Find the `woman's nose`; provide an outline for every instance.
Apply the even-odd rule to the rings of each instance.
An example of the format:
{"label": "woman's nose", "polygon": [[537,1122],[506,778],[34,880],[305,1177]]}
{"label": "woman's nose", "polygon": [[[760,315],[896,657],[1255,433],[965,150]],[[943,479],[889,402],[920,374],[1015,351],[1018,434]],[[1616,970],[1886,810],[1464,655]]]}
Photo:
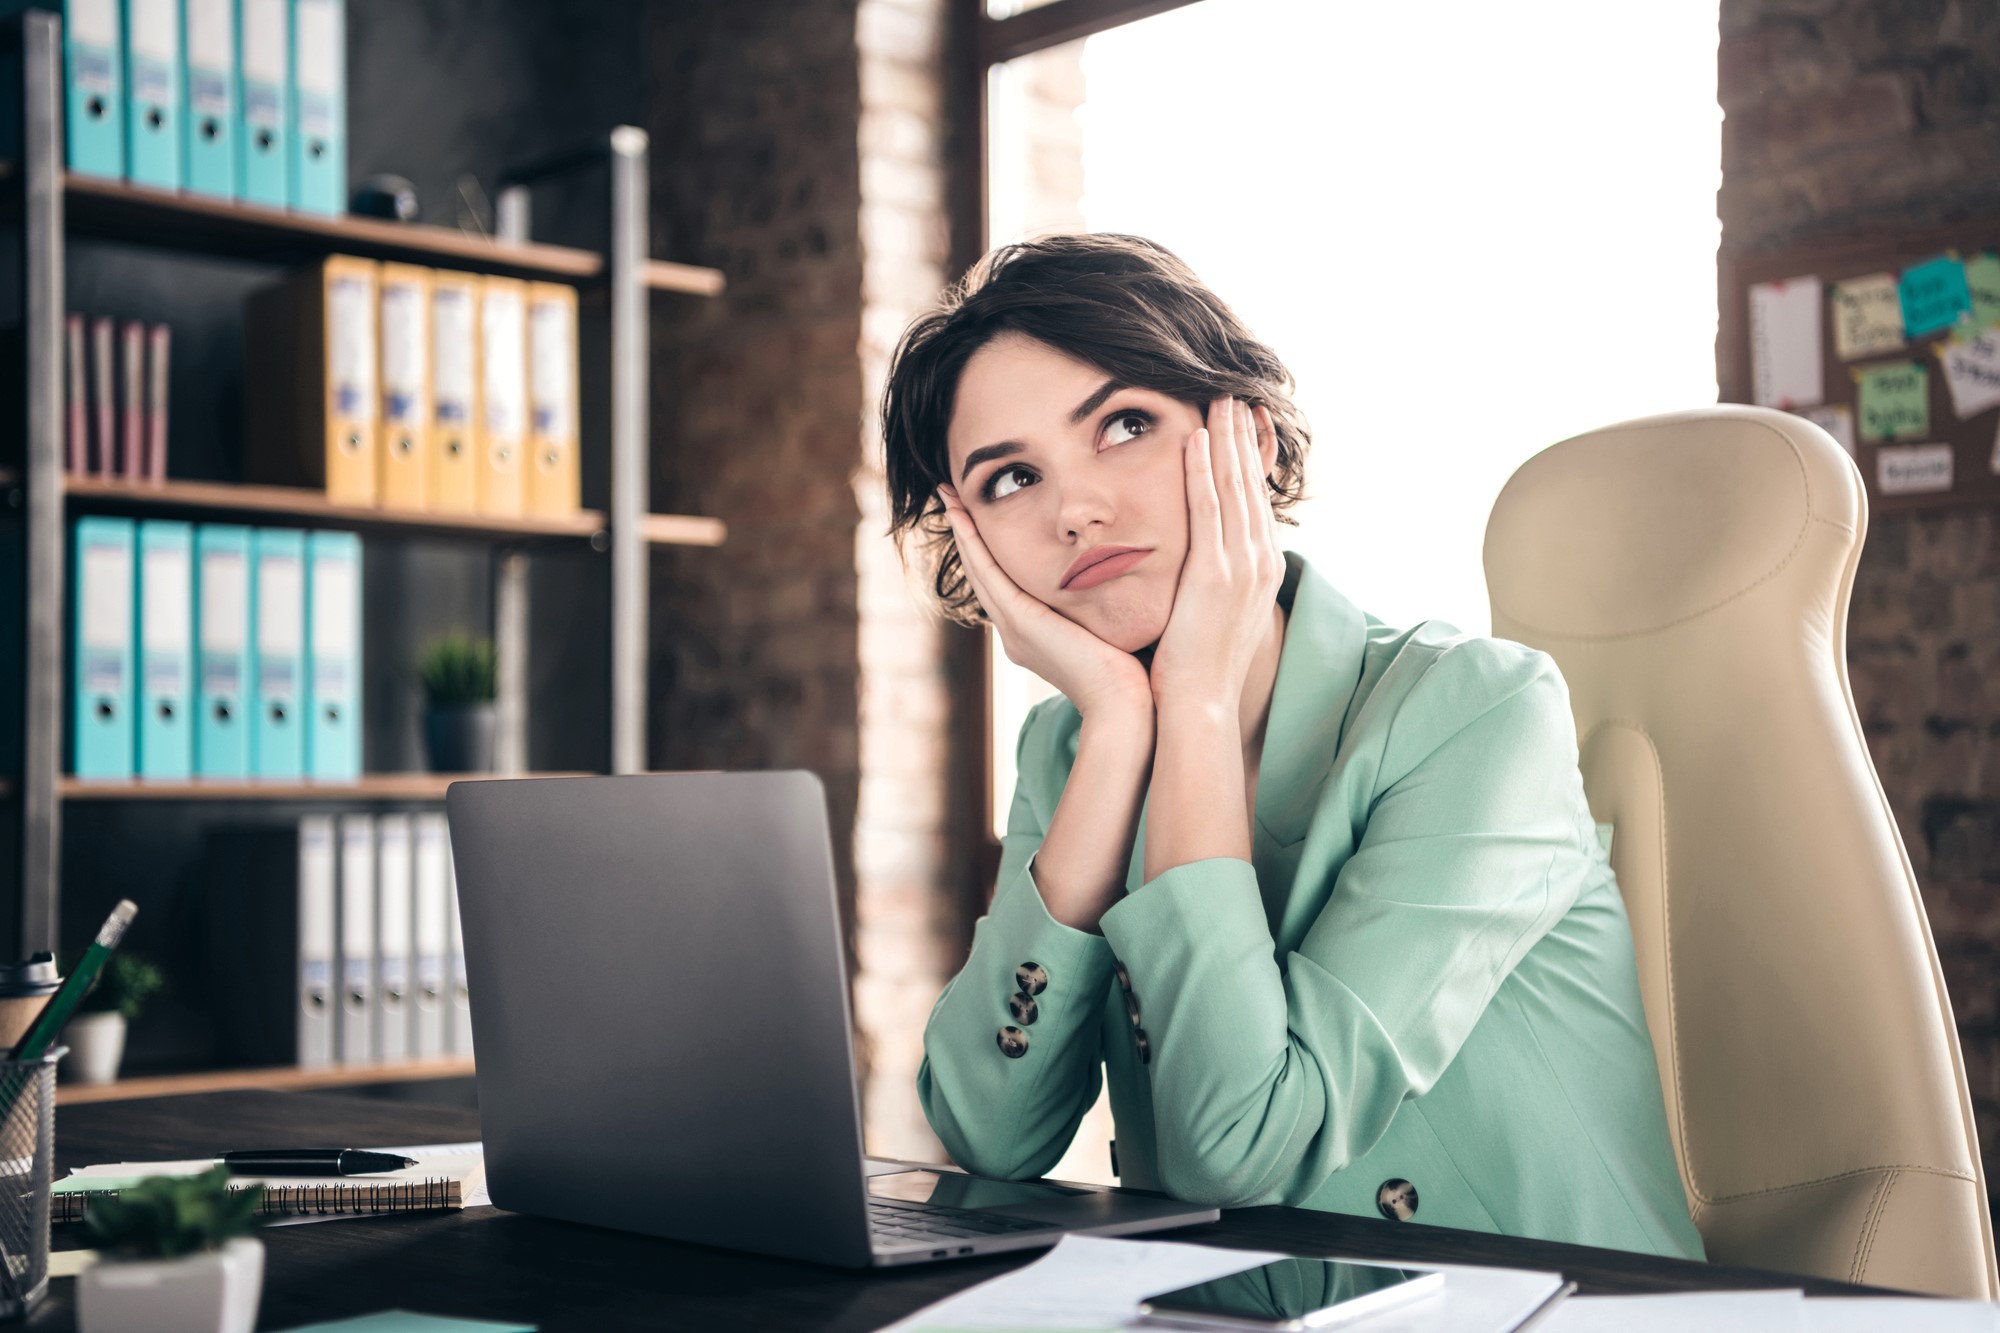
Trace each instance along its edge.
{"label": "woman's nose", "polygon": [[1060,489],[1058,501],[1058,519],[1064,536],[1081,535],[1093,525],[1104,526],[1111,524],[1115,517],[1116,507],[1108,488],[1090,483],[1070,483]]}

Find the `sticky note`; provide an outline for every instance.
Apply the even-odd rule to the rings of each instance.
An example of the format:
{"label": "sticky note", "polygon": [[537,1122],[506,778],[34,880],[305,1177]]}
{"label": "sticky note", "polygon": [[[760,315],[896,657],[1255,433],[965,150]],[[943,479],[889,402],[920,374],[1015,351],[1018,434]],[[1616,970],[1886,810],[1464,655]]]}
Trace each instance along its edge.
{"label": "sticky note", "polygon": [[1982,329],[2000,325],[2000,255],[1989,250],[1966,262],[1964,266],[1975,325]]}
{"label": "sticky note", "polygon": [[1824,397],[1821,348],[1821,288],[1818,279],[1810,276],[1751,286],[1749,304],[1753,400],[1759,405],[1787,409],[1818,404]]}
{"label": "sticky note", "polygon": [[1879,273],[1835,283],[1830,295],[1837,355],[1845,361],[1900,349],[1904,343],[1902,309],[1895,275],[1888,273]]}
{"label": "sticky note", "polygon": [[1905,332],[1909,338],[1920,338],[1952,327],[1973,310],[1964,266],[1955,255],[1946,254],[1920,263],[1904,271],[1899,286]]}
{"label": "sticky note", "polygon": [[1919,438],[1929,433],[1928,376],[1926,367],[1920,363],[1904,361],[1856,369],[1852,372],[1857,383],[1860,438],[1867,441],[1902,440]]}
{"label": "sticky note", "polygon": [[1847,404],[1830,404],[1823,406],[1804,410],[1797,414],[1823,429],[1851,455],[1855,452],[1856,444],[1853,411]]}
{"label": "sticky note", "polygon": [[1957,416],[1964,419],[2000,404],[2000,330],[1989,330],[1965,342],[1939,344],[1938,358]]}
{"label": "sticky note", "polygon": [[1922,444],[1884,447],[1877,452],[1877,490],[1884,495],[1904,495],[1949,491],[1953,484],[1953,450],[1949,444]]}

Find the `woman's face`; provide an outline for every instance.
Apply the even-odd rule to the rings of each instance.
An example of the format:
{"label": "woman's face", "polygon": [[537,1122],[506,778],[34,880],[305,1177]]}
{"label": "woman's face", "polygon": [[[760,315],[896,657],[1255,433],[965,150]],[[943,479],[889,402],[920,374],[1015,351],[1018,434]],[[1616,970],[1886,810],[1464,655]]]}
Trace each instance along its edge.
{"label": "woman's face", "polygon": [[[1114,646],[1134,653],[1157,642],[1171,612],[1188,543],[1184,442],[1204,422],[1200,410],[1153,391],[1119,385],[1104,372],[1025,335],[1003,334],[973,353],[960,377],[947,441],[951,481],[994,559],[1019,588]],[[1118,559],[1113,575],[1064,586],[1080,556],[1106,546],[1135,548],[1146,554]]]}

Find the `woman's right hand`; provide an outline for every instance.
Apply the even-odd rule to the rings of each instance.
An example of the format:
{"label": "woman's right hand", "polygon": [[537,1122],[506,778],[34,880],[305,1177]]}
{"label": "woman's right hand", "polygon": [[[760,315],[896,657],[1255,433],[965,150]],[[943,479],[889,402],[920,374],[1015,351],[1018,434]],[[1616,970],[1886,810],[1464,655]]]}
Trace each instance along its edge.
{"label": "woman's right hand", "polygon": [[1064,694],[1086,719],[1096,712],[1143,712],[1150,718],[1154,702],[1147,669],[1134,655],[1108,643],[1019,588],[994,560],[952,486],[942,485],[938,488],[965,573],[980,603],[998,633],[1009,660],[1041,677]]}

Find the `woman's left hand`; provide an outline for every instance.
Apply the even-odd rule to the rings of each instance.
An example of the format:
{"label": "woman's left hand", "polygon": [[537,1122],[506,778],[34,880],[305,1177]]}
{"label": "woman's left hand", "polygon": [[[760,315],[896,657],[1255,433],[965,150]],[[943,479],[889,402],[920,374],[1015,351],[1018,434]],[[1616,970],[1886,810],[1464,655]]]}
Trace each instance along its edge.
{"label": "woman's left hand", "polygon": [[1268,411],[1228,398],[1210,403],[1206,428],[1193,432],[1184,447],[1190,543],[1168,622],[1152,658],[1149,677],[1158,711],[1189,706],[1226,709],[1228,718],[1236,715],[1252,661],[1271,623],[1285,568],[1266,487],[1260,442],[1269,442],[1274,431]]}

